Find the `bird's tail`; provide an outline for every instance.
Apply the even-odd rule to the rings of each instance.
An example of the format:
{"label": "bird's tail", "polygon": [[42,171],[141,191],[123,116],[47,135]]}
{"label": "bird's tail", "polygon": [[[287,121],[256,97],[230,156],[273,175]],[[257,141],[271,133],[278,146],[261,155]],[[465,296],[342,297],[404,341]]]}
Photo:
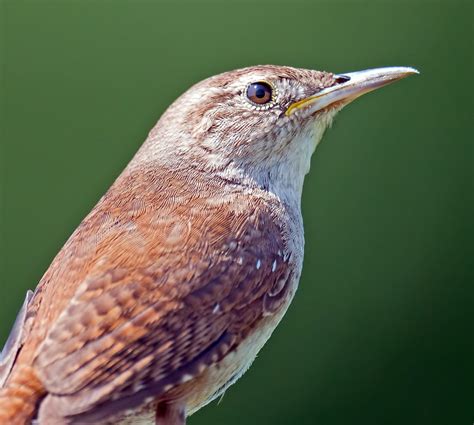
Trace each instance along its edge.
{"label": "bird's tail", "polygon": [[39,402],[45,396],[45,390],[38,378],[30,366],[17,366],[12,372],[8,380],[0,391],[0,425],[30,425],[32,420],[36,414]]}

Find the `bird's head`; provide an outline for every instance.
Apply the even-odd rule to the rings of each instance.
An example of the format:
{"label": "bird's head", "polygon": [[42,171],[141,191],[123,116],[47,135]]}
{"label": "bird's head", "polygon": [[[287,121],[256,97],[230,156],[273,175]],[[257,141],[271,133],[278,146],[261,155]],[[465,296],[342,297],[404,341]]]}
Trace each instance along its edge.
{"label": "bird's head", "polygon": [[290,191],[295,193],[296,198],[300,197],[304,176],[309,170],[311,155],[336,113],[343,107],[361,95],[417,72],[414,68],[394,67],[339,74],[280,66],[266,65],[235,70],[211,77],[193,86],[172,104],[156,125],[138,156],[145,160],[151,160],[176,168],[190,168],[242,181],[251,180],[283,197]]}

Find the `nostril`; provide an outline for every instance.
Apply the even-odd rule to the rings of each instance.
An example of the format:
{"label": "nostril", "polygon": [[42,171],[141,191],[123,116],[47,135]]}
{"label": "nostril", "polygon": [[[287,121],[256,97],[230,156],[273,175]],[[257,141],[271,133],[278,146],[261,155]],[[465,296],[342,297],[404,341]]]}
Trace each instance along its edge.
{"label": "nostril", "polygon": [[335,80],[337,84],[341,84],[349,81],[350,79],[350,77],[345,75],[336,75],[335,78]]}

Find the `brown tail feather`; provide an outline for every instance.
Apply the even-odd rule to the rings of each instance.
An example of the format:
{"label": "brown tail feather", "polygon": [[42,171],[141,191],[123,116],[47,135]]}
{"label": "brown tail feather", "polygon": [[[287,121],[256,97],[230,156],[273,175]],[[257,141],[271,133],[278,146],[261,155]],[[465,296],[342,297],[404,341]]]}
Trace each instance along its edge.
{"label": "brown tail feather", "polygon": [[4,388],[0,389],[0,425],[29,425],[36,414],[39,402],[45,395],[45,390],[31,367],[27,366],[18,366],[12,373]]}

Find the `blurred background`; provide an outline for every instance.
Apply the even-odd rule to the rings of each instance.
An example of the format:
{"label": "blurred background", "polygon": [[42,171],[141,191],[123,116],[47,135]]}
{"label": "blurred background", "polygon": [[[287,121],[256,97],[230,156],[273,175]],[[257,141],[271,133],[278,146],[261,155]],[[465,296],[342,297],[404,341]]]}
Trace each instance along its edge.
{"label": "blurred background", "polygon": [[248,373],[223,398],[190,418],[190,425],[381,424],[472,424],[474,419],[472,216],[473,186],[472,112],[473,44],[473,3],[454,1],[226,1],[4,1],[1,5],[1,144],[0,345],[4,342],[27,289],[34,287],[63,243],[128,162],[164,109],[190,85],[212,74],[248,65],[272,63],[339,72],[391,65],[416,66],[422,73],[361,98],[341,112],[314,156],[303,199],[306,234],[306,262],[300,288],[289,312]]}

